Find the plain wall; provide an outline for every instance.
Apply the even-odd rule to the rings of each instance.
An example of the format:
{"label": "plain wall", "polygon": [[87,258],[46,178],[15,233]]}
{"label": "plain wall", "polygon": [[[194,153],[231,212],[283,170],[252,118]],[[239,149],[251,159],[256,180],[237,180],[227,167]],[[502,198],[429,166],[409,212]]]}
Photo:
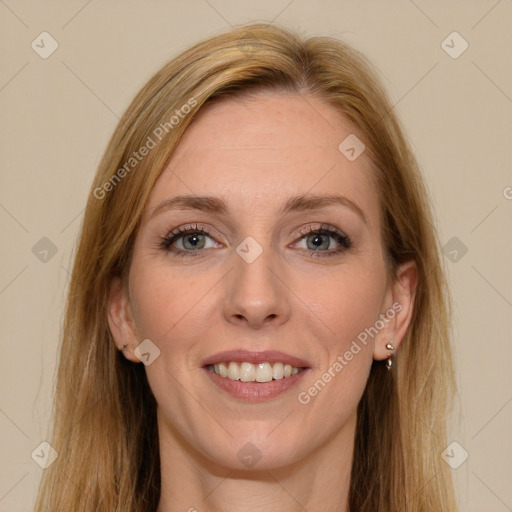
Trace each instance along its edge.
{"label": "plain wall", "polygon": [[[452,428],[451,438],[466,450],[470,457],[454,471],[463,512],[504,512],[512,509],[512,449],[510,439],[512,423],[511,331],[512,307],[512,168],[512,1],[488,1],[343,1],[267,0],[256,2],[218,0],[166,1],[54,1],[36,2],[8,0],[0,2],[1,74],[0,82],[1,150],[0,224],[2,235],[0,274],[1,347],[0,370],[0,511],[30,511],[43,470],[30,457],[34,449],[47,438],[60,329],[74,246],[92,179],[102,153],[119,117],[142,85],[165,62],[193,43],[247,21],[274,21],[308,34],[339,37],[364,52],[377,68],[415,150],[433,198],[441,241],[448,244],[446,261],[455,304],[454,340],[462,414],[460,426]],[[45,30],[59,43],[56,51],[44,60],[30,45]],[[443,47],[442,42],[455,30],[470,46],[455,59],[464,41],[451,35]]]}

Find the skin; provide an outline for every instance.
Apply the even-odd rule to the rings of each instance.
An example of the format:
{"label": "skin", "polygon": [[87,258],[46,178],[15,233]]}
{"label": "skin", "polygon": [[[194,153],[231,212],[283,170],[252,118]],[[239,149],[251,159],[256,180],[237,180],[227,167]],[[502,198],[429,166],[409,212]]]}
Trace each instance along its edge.
{"label": "skin", "polygon": [[[404,264],[393,279],[388,274],[382,249],[378,198],[366,152],[350,162],[337,147],[355,128],[330,106],[313,97],[304,98],[287,93],[261,92],[248,98],[228,99],[206,107],[190,126],[151,193],[135,242],[127,292],[117,279],[112,282],[109,304],[109,323],[117,347],[135,364],[142,364],[133,352],[141,341],[148,338],[160,349],[160,356],[145,369],[157,402],[163,491],[157,512],[192,511],[347,511],[357,406],[365,387],[373,359],[384,360],[391,354],[385,345],[392,340],[395,351],[405,335],[412,313],[416,273],[414,263]],[[213,385],[201,365],[205,358],[225,350],[238,349],[279,350],[308,360],[310,371],[298,386],[273,399],[259,403],[247,403],[231,397]],[[403,306],[368,343],[305,405],[296,396],[318,380],[364,329],[374,325],[380,314],[392,308],[394,302]],[[196,222],[210,233],[199,256],[180,257],[158,248],[162,238],[175,228]],[[366,222],[350,207],[339,205],[281,215],[278,211],[289,197],[299,194],[327,195],[337,191],[362,209]],[[224,199],[229,211],[223,214],[192,210],[168,210],[149,218],[160,201],[181,194],[209,195]],[[321,222],[338,228],[351,238],[353,246],[330,256],[314,257],[314,236],[298,233],[299,227],[318,227]],[[247,236],[255,238],[263,253],[249,264],[235,250]],[[247,443],[262,456],[252,468],[246,467],[236,454]],[[341,246],[326,234],[320,238],[326,253]],[[184,250],[182,237],[173,245]]]}

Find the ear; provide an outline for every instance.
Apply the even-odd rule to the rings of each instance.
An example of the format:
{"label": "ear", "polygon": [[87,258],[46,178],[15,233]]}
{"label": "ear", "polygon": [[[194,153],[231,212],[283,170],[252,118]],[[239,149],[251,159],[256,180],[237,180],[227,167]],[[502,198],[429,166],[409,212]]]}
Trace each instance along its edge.
{"label": "ear", "polygon": [[116,346],[128,360],[138,363],[141,361],[134,355],[134,350],[138,344],[138,338],[133,319],[128,294],[120,277],[115,277],[111,280],[108,301],[108,323]]}
{"label": "ear", "polygon": [[[383,360],[388,358],[398,350],[406,334],[412,318],[414,306],[417,282],[417,265],[415,261],[408,261],[398,267],[396,274],[387,291],[385,303],[385,311],[380,315],[381,321],[384,325],[384,328],[380,329],[375,339],[374,352],[373,357],[377,360]],[[385,348],[390,343],[394,349]]]}

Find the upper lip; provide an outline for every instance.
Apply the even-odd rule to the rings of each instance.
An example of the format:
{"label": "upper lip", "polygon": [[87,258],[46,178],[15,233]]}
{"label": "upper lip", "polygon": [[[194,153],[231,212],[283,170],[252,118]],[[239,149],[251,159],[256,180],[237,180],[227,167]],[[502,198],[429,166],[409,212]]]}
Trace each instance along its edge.
{"label": "upper lip", "polygon": [[310,366],[308,362],[297,357],[278,351],[272,350],[266,351],[232,350],[220,352],[205,359],[202,363],[203,366],[207,366],[224,362],[248,362],[254,364],[265,362],[273,363],[278,362],[291,365],[298,368],[307,368]]}

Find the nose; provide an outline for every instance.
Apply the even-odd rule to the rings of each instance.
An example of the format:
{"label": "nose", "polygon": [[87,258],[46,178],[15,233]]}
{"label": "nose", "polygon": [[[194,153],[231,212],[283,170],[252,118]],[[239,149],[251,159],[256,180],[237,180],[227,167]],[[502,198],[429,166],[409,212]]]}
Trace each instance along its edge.
{"label": "nose", "polygon": [[224,315],[227,321],[240,325],[244,324],[254,329],[259,329],[269,325],[278,326],[288,321],[291,311],[290,297],[291,293],[287,280],[285,263],[272,254],[270,249],[265,249],[253,262],[246,261],[235,252],[234,257],[234,269],[228,274],[225,286]]}

